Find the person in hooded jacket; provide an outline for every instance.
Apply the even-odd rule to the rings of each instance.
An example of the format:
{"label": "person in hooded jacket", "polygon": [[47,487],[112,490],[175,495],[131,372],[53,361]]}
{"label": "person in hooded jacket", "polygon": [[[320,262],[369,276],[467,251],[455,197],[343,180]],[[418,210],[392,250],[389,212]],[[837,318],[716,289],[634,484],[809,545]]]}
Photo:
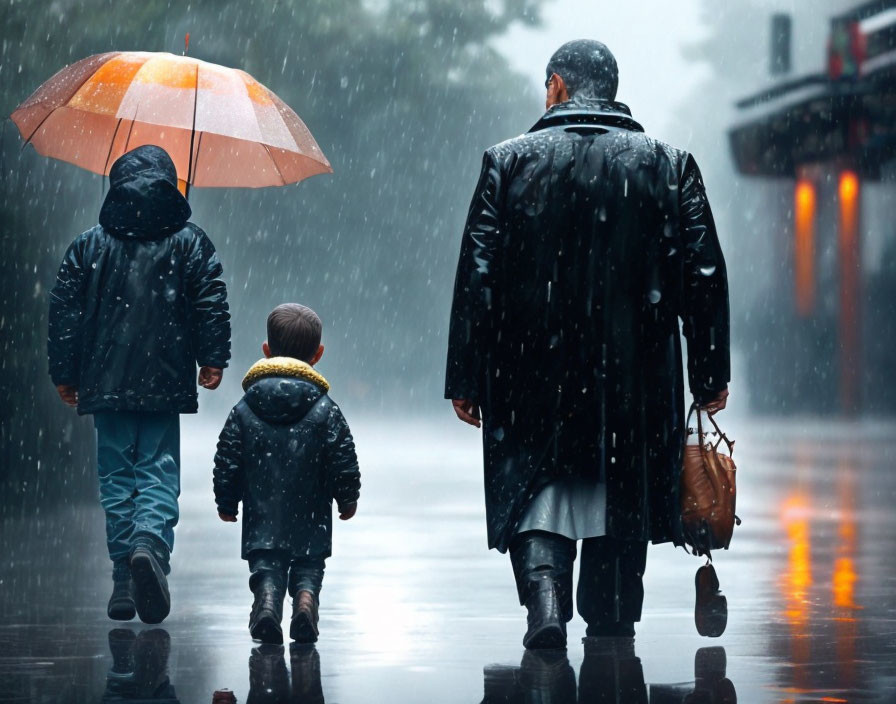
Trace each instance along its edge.
{"label": "person in hooded jacket", "polygon": [[318,637],[318,608],[326,557],[331,555],[332,504],[335,499],[342,521],[354,517],[360,490],[360,473],[351,431],[340,409],[328,395],[329,382],[313,368],[323,354],[321,320],[312,309],[292,302],[275,307],[267,319],[267,341],[261,345],[265,358],[253,365],[243,380],[244,397],[234,407],[221,431],[214,463],[214,492],[220,520],[236,522],[239,502],[243,503],[242,558],[248,561],[251,574],[249,584],[254,596],[249,625],[251,638],[269,643],[282,643],[282,607],[286,588],[294,601],[289,636],[298,643],[313,643]]}
{"label": "person in hooded jacket", "polygon": [[62,400],[82,414],[92,414],[96,431],[100,500],[105,512],[108,551],[113,564],[113,591],[107,608],[110,619],[131,620],[137,613],[144,622],[161,623],[171,609],[167,582],[180,492],[179,414],[197,412],[196,370],[199,366],[198,383],[208,389],[217,389],[230,356],[230,319],[222,267],[211,241],[199,227],[188,221],[192,209],[177,187],[177,173],[171,158],[162,148],[146,144],[119,157],[110,171],[110,186],[99,216],[99,224],[77,237],[66,252],[50,295],[48,342],[49,372]]}
{"label": "person in hooded jacket", "polygon": [[572,575],[578,540],[582,542],[576,605],[593,637],[632,637],[641,613],[648,541],[682,543],[678,490],[686,425],[679,320],[687,340],[689,388],[697,404],[713,413],[725,407],[730,375],[728,290],[725,264],[699,168],[691,155],[647,136],[626,105],[615,101],[619,73],[613,54],[600,41],[576,40],[558,48],[546,69],[546,112],[528,133],[487,149],[462,240],[450,323],[445,395],[462,421],[482,428],[489,547],[510,553],[520,601],[528,610],[527,648],[558,648],[566,645],[566,623],[572,619]]}

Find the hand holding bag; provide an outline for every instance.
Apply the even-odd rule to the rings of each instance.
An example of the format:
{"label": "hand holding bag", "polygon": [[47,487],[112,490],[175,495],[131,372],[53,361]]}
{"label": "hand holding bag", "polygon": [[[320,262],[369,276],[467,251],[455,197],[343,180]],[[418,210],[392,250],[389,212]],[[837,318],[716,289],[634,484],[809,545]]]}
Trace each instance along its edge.
{"label": "hand holding bag", "polygon": [[[691,547],[695,555],[705,555],[711,560],[711,550],[729,547],[735,523],[740,524],[740,520],[735,514],[736,492],[736,467],[731,457],[734,445],[721,430],[712,415],[707,415],[715,430],[711,435],[719,435],[714,443],[708,438],[709,432],[704,432],[700,410],[695,403],[690,412],[697,410],[697,444],[685,444],[680,487],[680,500],[683,537],[686,544]],[[724,441],[728,449],[728,455],[719,452],[719,446]],[[688,436],[693,432],[689,427]]]}

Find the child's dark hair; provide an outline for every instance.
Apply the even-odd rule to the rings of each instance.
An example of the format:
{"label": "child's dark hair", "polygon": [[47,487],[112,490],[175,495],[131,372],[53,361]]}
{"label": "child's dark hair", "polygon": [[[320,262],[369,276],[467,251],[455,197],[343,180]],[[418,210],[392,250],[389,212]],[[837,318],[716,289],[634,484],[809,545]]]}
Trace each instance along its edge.
{"label": "child's dark hair", "polygon": [[273,356],[286,356],[309,362],[317,352],[320,344],[322,329],[321,319],[311,308],[295,303],[286,303],[278,306],[269,314],[267,321],[267,341]]}

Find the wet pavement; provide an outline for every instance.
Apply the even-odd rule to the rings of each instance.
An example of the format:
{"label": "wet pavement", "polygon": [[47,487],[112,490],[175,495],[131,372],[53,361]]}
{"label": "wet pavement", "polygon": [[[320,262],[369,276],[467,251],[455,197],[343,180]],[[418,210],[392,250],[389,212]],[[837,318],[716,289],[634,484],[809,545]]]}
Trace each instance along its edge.
{"label": "wet pavement", "polygon": [[148,701],[211,702],[215,691],[228,688],[239,702],[761,702],[892,702],[896,700],[896,477],[893,465],[896,424],[750,421],[730,417],[724,425],[737,440],[740,526],[730,549],[714,561],[730,610],[727,632],[719,639],[700,638],[693,624],[693,574],[702,561],[668,545],[649,549],[644,614],[633,649],[623,643],[581,642],[585,625],[572,621],[567,653],[525,656],[521,643],[525,613],[517,604],[508,558],[486,550],[478,435],[445,415],[444,422],[354,422],[364,481],[359,513],[350,523],[335,522],[334,556],[329,560],[322,595],[321,638],[315,649],[261,648],[251,642],[246,627],[250,602],[245,564],[239,560],[238,525],[219,523],[211,497],[211,459],[216,431],[195,418],[184,419],[182,516],[173,563],[171,616],[159,627],[109,622],[104,613],[110,582],[99,507],[68,508],[25,518],[5,515],[0,540],[0,701],[47,702]]}

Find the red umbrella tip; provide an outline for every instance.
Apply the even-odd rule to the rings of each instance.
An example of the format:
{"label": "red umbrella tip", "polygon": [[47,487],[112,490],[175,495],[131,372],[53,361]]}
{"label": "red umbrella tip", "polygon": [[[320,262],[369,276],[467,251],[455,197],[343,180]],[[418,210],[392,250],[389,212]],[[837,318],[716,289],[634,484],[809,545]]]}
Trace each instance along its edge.
{"label": "red umbrella tip", "polygon": [[186,55],[188,51],[190,38],[190,34],[188,31],[185,35],[185,43],[183,55]]}

